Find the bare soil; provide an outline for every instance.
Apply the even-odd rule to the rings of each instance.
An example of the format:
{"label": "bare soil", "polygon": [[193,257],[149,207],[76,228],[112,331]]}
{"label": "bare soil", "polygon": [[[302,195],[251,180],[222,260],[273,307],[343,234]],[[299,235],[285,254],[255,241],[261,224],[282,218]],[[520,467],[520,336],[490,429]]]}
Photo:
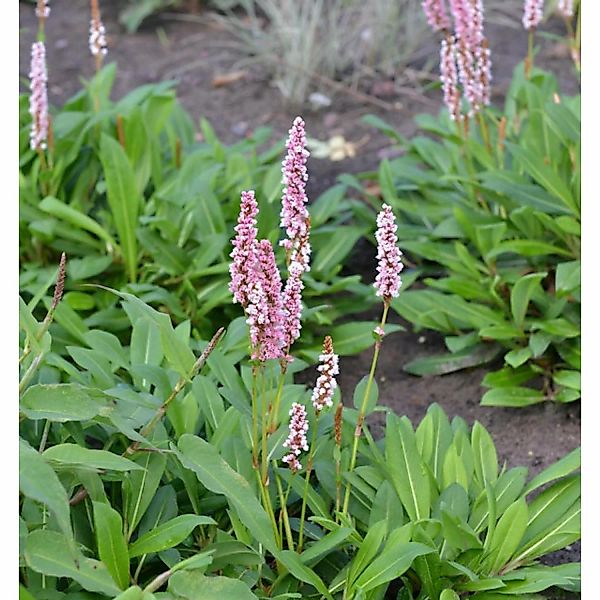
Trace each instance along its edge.
{"label": "bare soil", "polygon": [[[239,70],[240,52],[231,47],[231,34],[211,23],[204,12],[193,22],[181,20],[181,15],[154,17],[135,34],[127,34],[118,22],[118,13],[126,2],[103,0],[103,18],[108,34],[109,60],[119,63],[113,97],[118,98],[141,84],[177,78],[178,97],[196,121],[206,116],[224,142],[232,143],[263,124],[273,128],[273,140],[284,137],[294,116],[301,110],[310,136],[324,141],[339,133],[359,145],[357,156],[338,162],[310,158],[310,197],[315,197],[334,183],[338,174],[374,169],[381,158],[394,152],[390,140],[359,122],[361,116],[372,113],[382,117],[407,137],[416,132],[413,116],[421,112],[437,112],[441,106],[440,91],[405,93],[395,81],[362,81],[360,90],[398,107],[390,111],[358,99],[350,93],[336,93],[325,84],[314,88],[334,99],[331,107],[318,111],[287,105],[260,66],[243,67],[249,72],[245,79],[220,87],[212,86],[213,77]],[[533,475],[580,444],[580,402],[567,405],[544,404],[516,410],[480,407],[479,400],[485,390],[479,385],[487,369],[477,368],[439,377],[417,378],[401,370],[409,360],[445,351],[441,337],[431,332],[415,334],[405,322],[406,331],[386,338],[377,371],[381,402],[418,423],[432,402],[438,402],[450,416],[459,415],[471,423],[478,419],[491,432],[497,445],[499,456],[509,466],[525,465]],[[47,44],[50,103],[58,107],[81,87],[80,79],[92,77],[95,65],[87,50],[88,3],[83,0],[53,0],[51,16],[47,24]],[[520,28],[487,25],[493,61],[495,102],[501,102],[507,90],[513,68],[526,54],[527,37]],[[536,62],[557,74],[564,94],[580,91],[568,55],[560,44],[545,39]],[[31,4],[20,3],[20,73],[25,91],[30,49],[37,27]],[[346,397],[351,397],[353,388],[370,366],[371,351],[342,359],[340,383]],[[361,243],[353,256],[357,272],[364,272],[364,263],[374,263],[374,247]],[[578,544],[551,557],[552,564],[580,558],[580,548]],[[550,21],[550,31],[562,33],[562,23]],[[407,72],[398,80],[406,87]],[[414,72],[423,66],[415,63]],[[432,52],[437,52],[432,38]],[[366,313],[375,320],[378,315]]]}

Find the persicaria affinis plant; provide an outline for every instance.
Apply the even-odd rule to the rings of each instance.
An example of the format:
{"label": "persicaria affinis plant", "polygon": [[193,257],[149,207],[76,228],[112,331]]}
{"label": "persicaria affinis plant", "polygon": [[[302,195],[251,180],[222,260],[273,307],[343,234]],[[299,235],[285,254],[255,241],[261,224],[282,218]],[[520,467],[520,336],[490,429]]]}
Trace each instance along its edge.
{"label": "persicaria affinis plant", "polygon": [[30,112],[32,119],[30,138],[30,144],[32,149],[36,150],[45,149],[47,144],[49,125],[48,103],[47,90],[47,79],[46,56],[45,46],[43,42],[39,41],[32,44],[31,56],[30,83],[31,94],[30,97]]}

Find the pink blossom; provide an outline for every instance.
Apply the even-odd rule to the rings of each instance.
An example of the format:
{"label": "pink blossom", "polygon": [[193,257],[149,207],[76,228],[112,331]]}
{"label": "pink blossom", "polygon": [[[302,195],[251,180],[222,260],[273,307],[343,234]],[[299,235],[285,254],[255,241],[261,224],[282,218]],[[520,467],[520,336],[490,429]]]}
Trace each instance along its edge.
{"label": "pink blossom", "polygon": [[[300,336],[302,307],[302,292],[304,285],[301,278],[304,271],[303,265],[297,261],[293,261],[288,268],[288,277],[283,294],[283,309],[284,315],[283,338],[284,339],[283,346],[289,353],[289,349],[295,340]],[[292,360],[289,356],[287,360]]]}
{"label": "pink blossom", "polygon": [[449,0],[455,26],[456,38],[454,43],[458,67],[458,72],[464,95],[471,105],[470,115],[479,111],[483,105],[489,104],[490,100],[491,66],[491,58],[487,41],[484,35],[484,13],[482,0]]}
{"label": "pink blossom", "polygon": [[433,31],[441,31],[450,29],[450,20],[446,11],[446,0],[423,0],[421,3],[427,22]]}
{"label": "pink blossom", "polygon": [[47,88],[47,75],[45,47],[43,41],[33,43],[31,54],[30,87],[31,91],[30,100],[30,107],[29,111],[32,117],[32,121],[30,137],[30,143],[32,150],[45,149],[48,136],[49,122]]}
{"label": "pink blossom", "polygon": [[396,234],[397,228],[395,221],[395,217],[390,206],[384,203],[382,209],[378,215],[376,237],[378,244],[378,250],[377,254],[378,264],[377,270],[378,274],[375,281],[374,286],[377,290],[377,296],[382,297],[385,303],[389,303],[393,297],[398,297],[401,282],[400,273],[403,269],[403,265],[401,261],[401,253],[397,245],[398,239]]}
{"label": "pink blossom", "polygon": [[383,338],[385,336],[385,332],[383,328],[379,325],[375,327],[373,331],[379,338]]}
{"label": "pink blossom", "polygon": [[421,4],[425,14],[428,23],[434,32],[445,30],[449,30],[450,26],[450,21],[446,11],[446,5],[445,0],[423,0]]}
{"label": "pink blossom", "polygon": [[522,22],[525,29],[529,31],[536,29],[542,21],[543,16],[544,0],[525,0],[524,7],[524,12]]}
{"label": "pink blossom", "polygon": [[456,48],[454,39],[449,35],[447,39],[442,40],[440,54],[440,78],[442,82],[444,101],[453,120],[459,120],[461,108],[461,95],[458,86],[458,73],[456,63]]}
{"label": "pink blossom", "polygon": [[48,18],[50,14],[49,0],[38,0],[35,11],[35,16],[41,19],[44,18]]}
{"label": "pink blossom", "polygon": [[284,316],[282,302],[282,284],[272,245],[268,240],[261,240],[258,245],[258,259],[257,263],[258,275],[255,297],[251,292],[251,300],[256,299],[256,303],[250,302],[247,309],[248,321],[253,349],[252,358],[262,361],[281,358],[283,355],[282,350],[283,342],[283,322]]}
{"label": "pink blossom", "polygon": [[308,425],[306,409],[302,404],[297,403],[293,403],[290,412],[289,433],[288,438],[283,442],[283,447],[290,450],[289,454],[283,457],[282,461],[288,464],[293,473],[303,468],[297,457],[304,451],[309,451],[306,435],[308,431]]}
{"label": "pink blossom", "polygon": [[233,301],[241,304],[244,309],[248,306],[248,293],[256,278],[257,246],[257,223],[258,207],[255,197],[255,191],[242,191],[238,225],[234,228],[237,234],[232,243],[234,247],[230,255],[232,261],[229,268],[231,277],[229,288],[233,295]]}
{"label": "pink blossom", "polygon": [[[280,226],[286,230],[287,238],[279,243],[287,249],[288,262],[295,261],[302,240],[307,244],[309,225],[309,216],[306,206],[308,200],[305,189],[308,178],[306,164],[309,153],[306,149],[305,123],[301,117],[296,117],[289,132],[289,137],[286,142],[287,154],[282,164],[282,181],[284,185],[282,200],[281,219]],[[304,270],[308,270],[308,265],[306,261]],[[304,249],[310,254],[310,247]]]}
{"label": "pink blossom", "polygon": [[573,0],[559,0],[557,9],[560,14],[565,18],[572,18],[574,14]]}
{"label": "pink blossom", "polygon": [[323,352],[319,358],[321,363],[316,369],[321,373],[317,380],[312,395],[312,402],[316,413],[319,414],[325,406],[331,407],[333,403],[332,398],[337,385],[335,375],[339,374],[339,357],[333,352],[333,343],[330,336],[326,336],[323,347]]}

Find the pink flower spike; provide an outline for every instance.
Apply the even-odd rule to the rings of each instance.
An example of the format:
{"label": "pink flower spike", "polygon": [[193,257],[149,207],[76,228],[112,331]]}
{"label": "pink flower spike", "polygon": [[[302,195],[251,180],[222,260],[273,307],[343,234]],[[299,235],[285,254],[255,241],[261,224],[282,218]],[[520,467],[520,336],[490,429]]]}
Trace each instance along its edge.
{"label": "pink flower spike", "polygon": [[440,54],[440,78],[442,83],[444,100],[450,114],[451,119],[456,121],[460,119],[461,105],[461,95],[458,86],[458,73],[456,63],[456,47],[454,39],[449,35],[447,39],[442,40]]}
{"label": "pink flower spike", "polygon": [[335,376],[339,374],[339,357],[334,353],[332,340],[330,336],[326,336],[323,347],[323,352],[320,356],[320,364],[317,368],[320,373],[313,390],[312,399],[313,406],[317,415],[322,411],[325,406],[330,408],[333,404],[332,400],[334,392],[337,387],[337,383]]}
{"label": "pink flower spike", "polygon": [[283,448],[287,448],[291,451],[283,457],[282,461],[289,464],[288,465],[294,474],[303,467],[297,458],[303,450],[308,452],[309,448],[306,435],[308,431],[308,425],[306,409],[302,404],[297,403],[293,403],[290,411],[289,434],[283,444]]}
{"label": "pink flower spike", "polygon": [[421,4],[428,23],[434,32],[446,30],[450,30],[450,21],[447,13],[445,0],[423,0]]}
{"label": "pink flower spike", "polygon": [[283,325],[284,315],[282,301],[282,284],[272,245],[268,240],[261,240],[258,245],[258,284],[256,288],[257,303],[248,306],[247,311],[249,316],[248,321],[251,326],[251,338],[253,345],[253,353],[252,358],[264,361],[283,357],[282,347],[284,342],[283,331]]}
{"label": "pink flower spike", "polygon": [[237,235],[232,242],[234,248],[230,255],[232,261],[229,268],[231,277],[229,288],[234,297],[233,301],[241,304],[245,310],[249,304],[248,295],[257,277],[256,269],[257,257],[257,226],[258,205],[255,198],[255,192],[251,191],[242,191],[238,224],[235,229]]}
{"label": "pink flower spike", "polygon": [[[308,200],[305,189],[308,178],[306,164],[309,153],[306,149],[305,123],[301,117],[296,117],[289,132],[289,136],[286,142],[287,154],[282,164],[282,181],[284,185],[282,203],[280,226],[286,230],[287,239],[279,243],[287,250],[288,262],[295,261],[302,239],[307,243],[309,226],[309,216],[306,206]],[[304,270],[309,270],[307,261]]]}
{"label": "pink flower spike", "polygon": [[543,17],[544,0],[525,0],[524,7],[524,12],[522,20],[523,26],[527,31],[531,31],[537,28],[541,22]]}
{"label": "pink flower spike", "polygon": [[[283,296],[284,325],[283,330],[283,346],[288,352],[294,341],[300,336],[302,307],[302,292],[304,285],[301,278],[304,271],[303,265],[297,261],[293,261],[290,265],[288,271],[288,278],[284,289]],[[288,353],[287,360],[291,362],[292,358]]]}
{"label": "pink flower spike", "polygon": [[29,111],[32,117],[32,121],[30,137],[30,144],[32,149],[37,150],[46,148],[46,142],[48,137],[49,123],[47,88],[47,76],[45,47],[43,41],[33,43],[31,54],[30,87],[31,91],[30,100],[30,107]]}
{"label": "pink flower spike", "polygon": [[382,297],[385,303],[389,304],[392,298],[398,296],[401,283],[400,273],[404,267],[401,261],[402,254],[397,245],[398,239],[396,233],[397,227],[392,209],[389,205],[383,204],[382,209],[377,217],[377,226],[376,237],[378,245],[377,259],[378,259],[377,275],[374,285],[377,291],[377,296]]}

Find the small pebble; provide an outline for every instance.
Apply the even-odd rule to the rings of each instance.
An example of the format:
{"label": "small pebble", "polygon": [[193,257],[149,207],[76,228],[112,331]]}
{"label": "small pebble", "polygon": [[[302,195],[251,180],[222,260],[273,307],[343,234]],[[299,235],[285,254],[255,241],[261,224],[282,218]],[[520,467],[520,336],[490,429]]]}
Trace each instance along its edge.
{"label": "small pebble", "polygon": [[420,336],[418,339],[418,343],[421,344],[425,343],[426,341],[426,337],[424,336]]}

